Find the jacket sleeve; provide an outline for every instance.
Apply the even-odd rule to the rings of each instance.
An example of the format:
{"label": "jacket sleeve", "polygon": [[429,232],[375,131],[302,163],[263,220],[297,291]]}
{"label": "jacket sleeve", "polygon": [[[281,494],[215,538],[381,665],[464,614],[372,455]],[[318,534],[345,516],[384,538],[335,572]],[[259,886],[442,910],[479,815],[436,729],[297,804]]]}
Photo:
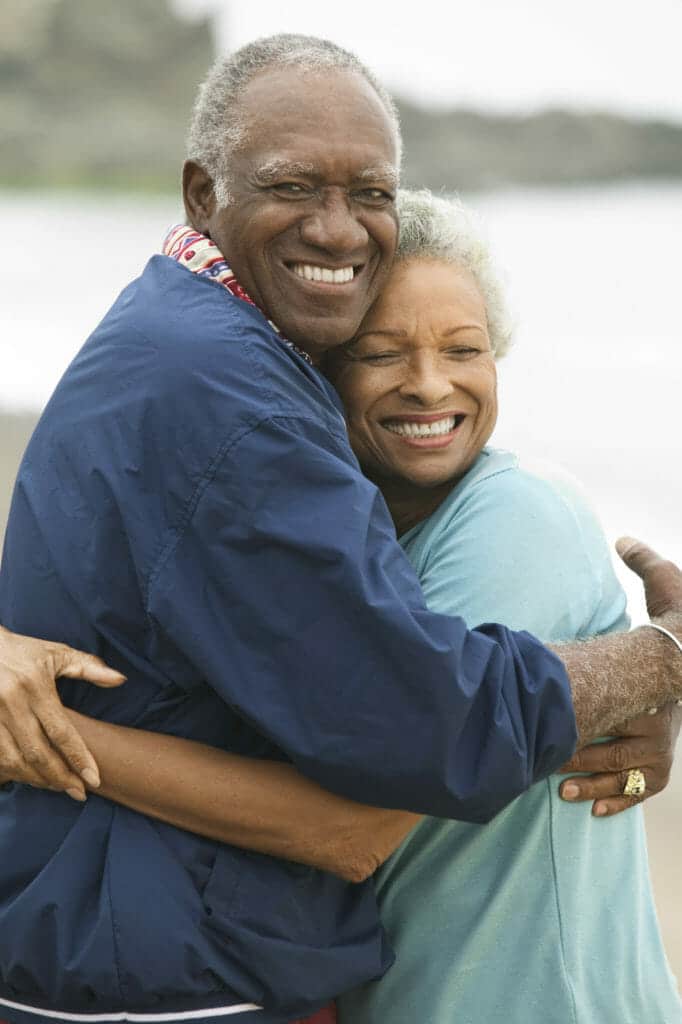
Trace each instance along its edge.
{"label": "jacket sleeve", "polygon": [[462,620],[428,612],[416,577],[398,542],[384,500],[351,459],[348,446],[323,424],[304,418],[272,417],[224,448],[198,485],[184,521],[163,550],[149,583],[148,612],[167,640],[232,708],[280,747],[305,774],[332,790],[363,802],[479,822],[487,820],[539,778],[549,774],[573,753],[576,731],[568,681],[561,662],[529,635],[491,626],[469,631]]}

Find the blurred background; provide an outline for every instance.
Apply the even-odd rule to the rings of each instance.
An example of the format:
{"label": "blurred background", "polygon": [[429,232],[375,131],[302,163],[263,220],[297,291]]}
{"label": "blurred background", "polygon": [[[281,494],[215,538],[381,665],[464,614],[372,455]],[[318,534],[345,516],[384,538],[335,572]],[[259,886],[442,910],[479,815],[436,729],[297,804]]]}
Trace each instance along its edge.
{"label": "blurred background", "polygon": [[[612,540],[623,532],[643,536],[682,564],[680,449],[682,350],[679,283],[682,240],[682,6],[678,0],[652,0],[645,6],[610,0],[549,4],[541,0],[451,0],[448,5],[424,0],[400,14],[389,5],[347,1],[343,5],[265,0],[0,0],[0,451],[0,537],[4,526],[14,473],[32,425],[66,366],[119,291],[157,249],[166,227],[181,216],[178,185],[185,130],[196,87],[214,56],[260,35],[287,30],[327,36],[352,49],[378,72],[399,101],[406,143],[404,183],[458,193],[479,212],[507,273],[518,321],[517,346],[501,367],[501,417],[495,440],[532,458],[559,462],[585,482]],[[673,969],[682,976],[682,897],[678,882],[682,855],[682,764],[670,789],[646,807],[658,908]],[[639,589],[623,574],[635,622],[645,616]]]}

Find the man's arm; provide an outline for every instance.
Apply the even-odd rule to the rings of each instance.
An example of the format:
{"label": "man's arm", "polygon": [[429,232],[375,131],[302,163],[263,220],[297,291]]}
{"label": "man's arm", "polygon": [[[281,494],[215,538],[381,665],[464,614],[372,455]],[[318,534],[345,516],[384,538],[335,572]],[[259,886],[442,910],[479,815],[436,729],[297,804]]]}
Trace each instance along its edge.
{"label": "man's arm", "polygon": [[[610,733],[614,727],[645,712],[650,708],[662,706],[682,698],[682,656],[670,639],[645,626],[626,634],[615,634],[578,644],[557,645],[553,649],[562,658],[570,678],[580,746],[584,746],[596,737]],[[640,576],[644,584],[648,611],[652,619],[664,626],[678,638],[682,639],[682,572],[671,562],[663,559],[647,546],[631,538],[621,538],[617,543],[618,552],[630,569]]]}
{"label": "man's arm", "polygon": [[[461,621],[428,613],[414,575],[397,545],[383,501],[350,461],[344,441],[330,447],[329,426],[289,417],[266,421],[229,448],[214,466],[182,530],[162,553],[150,583],[148,612],[159,628],[158,652],[173,647],[172,672],[178,672],[177,653],[184,653],[187,678],[203,679],[291,756],[303,773],[340,794],[376,804],[484,821],[536,779],[557,768],[573,751],[575,735],[571,695],[561,663],[531,637],[494,626],[468,632]],[[661,704],[682,691],[681,668],[648,632],[596,642],[587,667],[581,650],[564,649],[583,736],[589,737],[653,703]],[[638,681],[636,698],[624,707],[621,682],[633,660],[633,650],[646,651],[649,686]],[[603,706],[589,699],[593,671],[607,676]],[[673,611],[682,619],[680,595]],[[54,687],[48,672],[42,685]]]}
{"label": "man's arm", "polygon": [[[289,765],[240,758],[201,744],[102,723],[67,710],[63,713],[71,727],[77,730],[100,763],[102,795],[180,827],[226,842],[319,867],[356,882],[366,877],[394,850],[417,820],[412,814],[367,807],[331,794],[301,776]],[[640,546],[627,559],[643,576],[650,605],[659,611],[676,598],[676,589],[682,581],[677,570]],[[94,670],[87,657],[47,643],[2,632],[0,642],[15,652],[11,663],[35,669],[37,652],[44,651],[40,664],[50,672],[44,649],[56,648],[71,670]],[[0,779],[14,779],[44,787],[45,778],[26,762],[16,762],[8,768],[4,764]],[[590,748],[590,764],[574,762],[573,770],[603,771],[609,766],[603,746]],[[641,745],[625,746],[619,756],[620,771],[641,762]],[[62,788],[57,776],[50,788]],[[648,641],[647,631],[642,631],[642,642]]]}

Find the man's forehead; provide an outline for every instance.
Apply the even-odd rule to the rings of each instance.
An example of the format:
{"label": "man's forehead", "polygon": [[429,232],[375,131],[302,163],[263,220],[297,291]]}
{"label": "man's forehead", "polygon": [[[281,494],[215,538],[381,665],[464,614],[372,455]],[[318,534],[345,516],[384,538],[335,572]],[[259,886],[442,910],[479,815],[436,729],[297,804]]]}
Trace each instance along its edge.
{"label": "man's forehead", "polygon": [[[253,173],[258,183],[265,185],[290,177],[301,177],[317,180],[325,178],[326,169],[323,161],[297,160],[283,156],[267,158],[255,163]],[[373,161],[353,169],[353,179],[359,183],[381,182],[394,188],[398,187],[398,172],[394,164],[388,161]]]}
{"label": "man's forehead", "polygon": [[[262,155],[296,157],[305,163],[311,148],[334,140],[345,145],[350,140],[375,149],[371,162],[390,158],[397,147],[396,128],[380,98],[372,86],[359,73],[337,69],[322,69],[305,73],[291,67],[265,69],[248,83],[240,97],[243,141],[245,146],[259,148]],[[306,150],[297,153],[291,152],[289,142],[297,143]]]}

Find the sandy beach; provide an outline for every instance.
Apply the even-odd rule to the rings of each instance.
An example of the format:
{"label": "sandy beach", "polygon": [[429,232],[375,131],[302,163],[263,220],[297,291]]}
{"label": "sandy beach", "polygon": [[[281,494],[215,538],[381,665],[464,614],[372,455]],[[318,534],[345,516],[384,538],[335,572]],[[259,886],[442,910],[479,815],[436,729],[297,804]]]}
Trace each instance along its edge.
{"label": "sandy beach", "polygon": [[[671,966],[678,978],[682,977],[682,918],[679,888],[679,866],[682,862],[682,829],[679,824],[682,817],[682,757],[675,768],[673,781],[663,796],[649,802],[646,806],[650,859],[658,910],[667,951]],[[36,418],[28,414],[0,414],[0,536],[3,532],[11,498],[12,483],[20,459]]]}

